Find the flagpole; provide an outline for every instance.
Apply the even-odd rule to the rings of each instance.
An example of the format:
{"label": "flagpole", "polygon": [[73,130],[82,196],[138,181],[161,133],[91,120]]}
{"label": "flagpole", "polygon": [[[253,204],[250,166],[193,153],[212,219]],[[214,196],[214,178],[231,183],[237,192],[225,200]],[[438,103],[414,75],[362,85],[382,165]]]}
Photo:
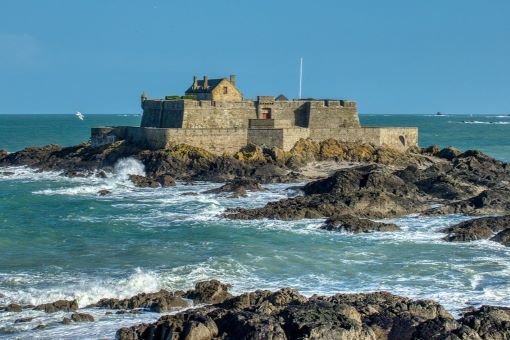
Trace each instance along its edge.
{"label": "flagpole", "polygon": [[303,68],[303,59],[301,56],[300,61],[300,70],[299,87],[299,99],[303,98],[302,97],[302,86]]}

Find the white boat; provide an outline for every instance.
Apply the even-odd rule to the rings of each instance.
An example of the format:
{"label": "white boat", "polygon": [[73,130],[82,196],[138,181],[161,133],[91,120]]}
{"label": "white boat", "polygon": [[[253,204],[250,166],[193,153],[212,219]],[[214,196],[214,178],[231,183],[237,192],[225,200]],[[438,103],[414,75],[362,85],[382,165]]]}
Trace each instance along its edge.
{"label": "white boat", "polygon": [[78,119],[83,120],[84,120],[84,115],[80,112],[78,111],[74,114],[76,115]]}

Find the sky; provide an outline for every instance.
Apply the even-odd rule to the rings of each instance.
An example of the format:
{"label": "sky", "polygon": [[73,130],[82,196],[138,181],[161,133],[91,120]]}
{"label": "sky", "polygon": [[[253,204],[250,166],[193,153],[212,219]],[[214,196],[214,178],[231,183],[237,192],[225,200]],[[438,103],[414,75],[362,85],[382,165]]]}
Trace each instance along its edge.
{"label": "sky", "polygon": [[290,0],[217,0],[213,1],[125,0],[0,0],[0,113],[14,114],[23,113],[140,113],[140,95],[143,90],[152,98],[182,94],[191,83],[193,75],[220,78],[236,73],[238,86],[246,98],[254,98],[258,95],[283,95],[297,99],[299,86],[299,58],[303,58],[303,97],[348,99],[357,100],[360,113],[389,114],[422,113],[510,113],[510,0],[316,0],[312,1]]}

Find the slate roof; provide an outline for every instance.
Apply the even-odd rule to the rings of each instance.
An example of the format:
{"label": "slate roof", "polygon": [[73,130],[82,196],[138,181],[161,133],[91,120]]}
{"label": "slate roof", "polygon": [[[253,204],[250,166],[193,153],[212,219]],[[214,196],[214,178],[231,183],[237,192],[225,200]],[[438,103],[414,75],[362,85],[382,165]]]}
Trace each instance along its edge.
{"label": "slate roof", "polygon": [[223,80],[227,78],[221,78],[219,79],[209,79],[208,82],[208,88],[204,90],[203,85],[204,81],[202,80],[197,80],[198,88],[194,90],[193,90],[191,85],[188,89],[187,89],[185,93],[209,93]]}

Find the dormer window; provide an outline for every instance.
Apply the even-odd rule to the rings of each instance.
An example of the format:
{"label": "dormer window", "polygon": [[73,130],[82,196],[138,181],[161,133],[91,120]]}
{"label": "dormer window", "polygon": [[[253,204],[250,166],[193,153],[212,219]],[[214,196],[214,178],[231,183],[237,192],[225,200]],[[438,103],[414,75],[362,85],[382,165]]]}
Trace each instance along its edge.
{"label": "dormer window", "polygon": [[224,86],[223,89],[223,94],[228,94],[228,87]]}

